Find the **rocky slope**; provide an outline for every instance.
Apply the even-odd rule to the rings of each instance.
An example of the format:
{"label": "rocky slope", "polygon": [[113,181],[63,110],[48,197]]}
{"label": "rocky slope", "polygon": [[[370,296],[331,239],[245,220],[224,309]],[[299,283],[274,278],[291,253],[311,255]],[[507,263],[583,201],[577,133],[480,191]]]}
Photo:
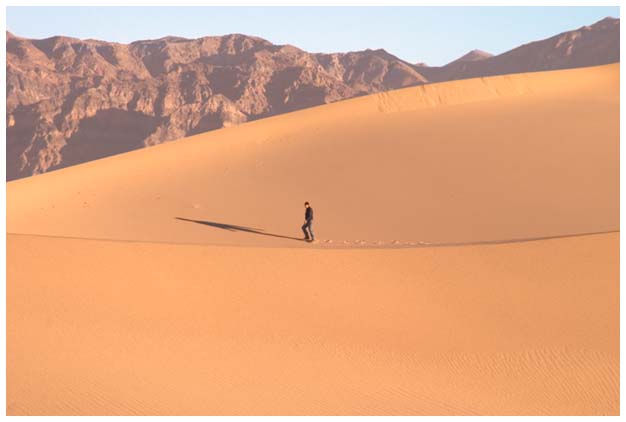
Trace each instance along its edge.
{"label": "rocky slope", "polygon": [[497,56],[475,50],[443,67],[429,67],[423,64],[410,64],[382,50],[329,54],[311,54],[290,45],[279,46],[262,39],[238,34],[192,39],[173,37],[122,44],[60,37],[38,40],[24,39],[7,32],[7,179],[11,180],[163,142],[260,118],[366,94],[431,82],[485,75],[595,65],[619,61],[619,19],[608,18],[595,24],[542,41],[531,43]]}

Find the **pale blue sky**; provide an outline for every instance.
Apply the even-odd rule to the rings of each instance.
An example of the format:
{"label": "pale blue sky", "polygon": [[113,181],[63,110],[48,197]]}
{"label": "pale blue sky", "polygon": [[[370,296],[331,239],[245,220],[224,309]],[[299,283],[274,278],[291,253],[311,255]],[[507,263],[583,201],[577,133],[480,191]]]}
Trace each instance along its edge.
{"label": "pale blue sky", "polygon": [[17,35],[30,38],[43,38],[55,35],[64,35],[83,39],[89,38],[126,43],[141,39],[151,39],[171,35],[193,38],[210,35],[237,33],[260,36],[276,44],[291,44],[310,52],[340,52],[381,48],[409,62],[425,62],[430,65],[442,65],[475,48],[498,54],[522,44],[593,23],[607,16],[619,17],[619,7],[414,7],[7,7],[7,29]]}

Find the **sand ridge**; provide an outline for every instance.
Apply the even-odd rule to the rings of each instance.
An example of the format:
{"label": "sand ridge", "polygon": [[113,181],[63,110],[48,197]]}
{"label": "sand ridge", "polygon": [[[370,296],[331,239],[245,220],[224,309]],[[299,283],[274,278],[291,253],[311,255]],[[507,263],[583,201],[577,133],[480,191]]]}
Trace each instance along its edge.
{"label": "sand ridge", "polygon": [[[374,240],[345,240],[317,239],[313,241],[307,241],[301,238],[291,238],[291,240],[296,240],[303,243],[309,249],[389,249],[412,248],[426,248],[471,246],[480,245],[491,245],[532,242],[582,236],[597,235],[615,233],[619,233],[619,231],[605,231],[607,232],[585,233],[581,233],[568,235],[537,237],[533,238],[505,239],[492,241],[457,243],[430,243],[419,241],[402,242],[397,240],[388,241]],[[215,244],[207,243],[197,243],[157,241],[148,241],[121,239],[88,238],[65,236],[35,235],[27,235],[33,238],[45,238],[112,242],[158,244],[179,245],[197,245],[214,246],[247,247],[238,243],[219,243]],[[259,248],[284,248],[286,247],[273,244],[254,245]],[[7,235],[16,236],[20,236],[24,234],[8,232]],[[260,232],[256,234],[265,234],[272,237],[277,235]],[[293,247],[292,243],[289,247]]]}

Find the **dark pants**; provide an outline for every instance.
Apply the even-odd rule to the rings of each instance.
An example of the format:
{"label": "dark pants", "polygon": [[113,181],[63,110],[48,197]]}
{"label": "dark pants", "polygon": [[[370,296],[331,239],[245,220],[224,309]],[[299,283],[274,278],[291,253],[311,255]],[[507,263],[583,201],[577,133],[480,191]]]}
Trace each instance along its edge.
{"label": "dark pants", "polygon": [[[302,230],[304,233],[305,239],[309,239],[314,240],[314,235],[312,229],[312,219],[307,221],[306,221],[304,225],[302,226]],[[308,233],[307,231],[308,229]]]}

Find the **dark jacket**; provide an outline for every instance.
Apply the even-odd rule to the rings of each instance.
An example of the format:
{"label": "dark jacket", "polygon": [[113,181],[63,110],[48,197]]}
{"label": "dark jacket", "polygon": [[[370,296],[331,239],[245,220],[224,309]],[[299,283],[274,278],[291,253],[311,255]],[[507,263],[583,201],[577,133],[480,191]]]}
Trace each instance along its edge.
{"label": "dark jacket", "polygon": [[305,211],[305,220],[308,221],[313,219],[313,210],[311,207],[307,207]]}

